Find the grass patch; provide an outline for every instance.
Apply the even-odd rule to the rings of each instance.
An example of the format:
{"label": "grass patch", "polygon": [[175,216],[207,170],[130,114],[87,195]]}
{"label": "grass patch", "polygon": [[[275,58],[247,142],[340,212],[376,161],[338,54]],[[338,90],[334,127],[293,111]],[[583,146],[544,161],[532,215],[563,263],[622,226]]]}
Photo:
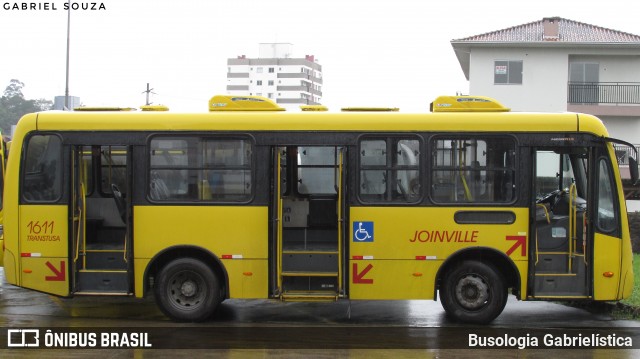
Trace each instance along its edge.
{"label": "grass patch", "polygon": [[640,320],[640,254],[634,254],[633,266],[634,276],[634,288],[630,297],[621,301],[615,307],[612,313],[615,319],[625,319]]}
{"label": "grass patch", "polygon": [[632,294],[628,299],[622,300],[622,303],[636,307],[640,307],[640,254],[634,254],[633,268],[634,274],[634,288]]}

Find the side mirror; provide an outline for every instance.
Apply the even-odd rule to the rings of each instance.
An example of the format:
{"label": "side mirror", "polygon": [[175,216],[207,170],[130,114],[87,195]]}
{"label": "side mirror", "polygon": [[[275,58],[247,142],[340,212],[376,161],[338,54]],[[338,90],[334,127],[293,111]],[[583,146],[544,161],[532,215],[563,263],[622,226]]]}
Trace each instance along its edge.
{"label": "side mirror", "polygon": [[639,175],[638,167],[638,163],[636,159],[632,157],[628,158],[629,163],[629,167],[632,184],[634,185],[638,183]]}

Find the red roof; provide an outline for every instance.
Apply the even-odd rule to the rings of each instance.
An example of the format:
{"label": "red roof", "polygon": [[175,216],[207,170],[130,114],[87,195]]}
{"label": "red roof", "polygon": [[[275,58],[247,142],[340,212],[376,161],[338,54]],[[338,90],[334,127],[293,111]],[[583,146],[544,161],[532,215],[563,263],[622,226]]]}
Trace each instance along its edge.
{"label": "red roof", "polygon": [[[557,17],[547,18],[537,21],[487,33],[454,40],[454,42],[522,42],[526,43],[543,42],[588,43],[640,43],[640,36],[632,34]],[[544,32],[545,22],[557,22],[557,36],[551,37],[545,37]]]}

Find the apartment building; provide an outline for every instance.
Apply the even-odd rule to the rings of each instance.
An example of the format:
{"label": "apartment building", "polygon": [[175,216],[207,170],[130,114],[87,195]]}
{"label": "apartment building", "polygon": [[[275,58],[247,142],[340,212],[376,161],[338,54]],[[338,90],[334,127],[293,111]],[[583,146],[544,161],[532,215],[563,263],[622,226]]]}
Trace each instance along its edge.
{"label": "apartment building", "polygon": [[307,55],[298,58],[292,56],[293,45],[289,43],[260,43],[259,48],[259,56],[255,58],[249,58],[243,55],[227,59],[227,95],[256,95],[270,98],[280,105],[288,110],[299,110],[299,105],[314,105],[321,104],[322,96],[322,67],[318,62],[314,55]]}

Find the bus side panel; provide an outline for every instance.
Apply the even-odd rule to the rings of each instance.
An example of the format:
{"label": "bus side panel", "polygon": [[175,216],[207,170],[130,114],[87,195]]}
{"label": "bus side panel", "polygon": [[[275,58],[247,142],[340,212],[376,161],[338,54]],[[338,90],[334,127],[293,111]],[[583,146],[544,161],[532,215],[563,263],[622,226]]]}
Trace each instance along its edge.
{"label": "bus side panel", "polygon": [[434,287],[434,277],[443,261],[407,260],[377,260],[351,260],[348,267],[350,282],[350,299],[381,299],[385,300],[398,299],[402,300],[411,299],[433,299]]}
{"label": "bus side panel", "polygon": [[594,246],[594,299],[597,300],[614,300],[618,299],[618,292],[621,276],[621,239],[604,235],[599,233],[595,233]]}
{"label": "bus side panel", "polygon": [[223,259],[222,261],[226,269],[229,276],[229,298],[267,298],[268,294],[268,261],[264,259],[255,260],[251,259]]}
{"label": "bus side panel", "polygon": [[19,209],[20,227],[19,227],[21,282],[22,287],[62,296],[69,296],[69,272],[68,219],[68,207],[64,205],[21,205]]}
{"label": "bus side panel", "polygon": [[[383,298],[412,299],[429,299],[433,298],[436,273],[443,262],[456,253],[464,249],[491,248],[510,257],[520,271],[522,290],[526,287],[528,232],[528,208],[430,207],[351,207],[350,215],[351,221],[349,229],[351,233],[345,238],[349,240],[350,266],[350,297],[354,299]],[[494,224],[482,223],[484,216],[483,211],[510,213],[515,220],[512,224]],[[458,212],[470,212],[479,219],[475,223],[456,223],[455,217]],[[425,288],[417,288],[421,284]]]}
{"label": "bus side panel", "polygon": [[[136,294],[141,293],[144,271],[139,264],[146,263],[159,253],[170,247],[188,245],[192,247],[201,248],[223,260],[229,279],[229,289],[232,297],[238,296],[244,298],[265,298],[268,293],[268,268],[267,264],[268,252],[268,207],[242,206],[174,206],[156,205],[154,206],[134,206],[134,229],[133,244],[136,261]],[[230,255],[230,259],[222,259]]]}

